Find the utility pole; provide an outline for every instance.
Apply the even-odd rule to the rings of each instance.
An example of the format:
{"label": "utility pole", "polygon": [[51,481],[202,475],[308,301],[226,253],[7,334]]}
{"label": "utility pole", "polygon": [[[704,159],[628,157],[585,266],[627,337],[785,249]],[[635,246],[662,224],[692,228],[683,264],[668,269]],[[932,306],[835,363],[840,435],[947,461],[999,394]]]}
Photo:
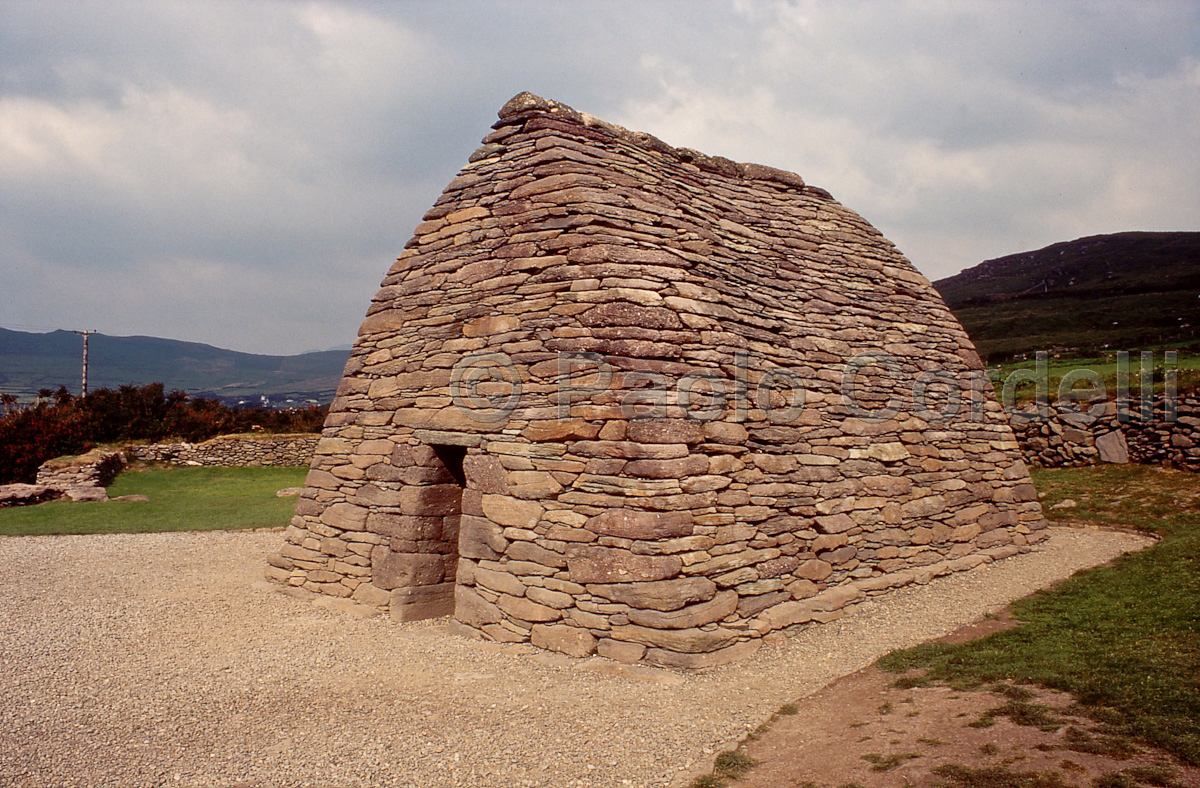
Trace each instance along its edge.
{"label": "utility pole", "polygon": [[86,396],[88,392],[88,354],[89,338],[90,334],[97,333],[97,330],[75,330],[74,333],[83,337],[82,372],[82,377],[81,396]]}

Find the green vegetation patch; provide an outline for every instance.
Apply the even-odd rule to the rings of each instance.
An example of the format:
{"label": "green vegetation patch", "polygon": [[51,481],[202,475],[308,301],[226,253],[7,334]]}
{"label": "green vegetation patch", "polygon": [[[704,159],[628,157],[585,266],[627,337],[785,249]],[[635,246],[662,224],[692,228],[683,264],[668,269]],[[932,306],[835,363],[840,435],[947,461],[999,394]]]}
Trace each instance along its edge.
{"label": "green vegetation patch", "polygon": [[876,753],[868,753],[861,756],[863,760],[865,760],[872,764],[871,770],[875,772],[883,772],[890,771],[902,765],[908,761],[922,757],[919,753],[909,752],[895,753],[886,756]]}
{"label": "green vegetation patch", "polygon": [[1065,732],[1063,748],[1082,753],[1093,754],[1120,760],[1131,758],[1139,752],[1138,748],[1125,737],[1108,735],[1094,735],[1075,726],[1069,726]]}
{"label": "green vegetation patch", "polygon": [[197,442],[220,435],[253,432],[286,434],[319,432],[326,411],[313,405],[274,411],[263,408],[231,408],[214,399],[191,399],[184,391],[165,393],[163,383],[142,386],[124,385],[117,390],[99,389],[77,398],[64,386],[55,391],[41,390],[36,404],[18,405],[14,396],[0,392],[0,484],[15,482],[34,483],[40,464],[56,458],[83,453],[99,445],[123,446],[130,443],[175,440]]}
{"label": "green vegetation patch", "polygon": [[742,776],[756,765],[756,761],[744,753],[736,751],[728,751],[720,754],[715,760],[715,771],[720,775],[733,778]]}
{"label": "green vegetation patch", "polygon": [[696,777],[691,784],[691,788],[720,788],[727,785],[729,780],[736,780],[742,777],[756,765],[757,761],[744,753],[736,750],[723,752],[716,757],[713,773]]}
{"label": "green vegetation patch", "polygon": [[150,501],[114,501],[82,503],[59,501],[33,506],[0,509],[0,535],[124,533],[200,530],[245,529],[286,526],[294,514],[297,497],[276,497],[277,490],[302,485],[308,468],[240,468],[181,467],[123,473],[108,489],[109,496],[146,495]]}
{"label": "green vegetation patch", "polygon": [[[1052,403],[1062,397],[1085,403],[1094,395],[1104,394],[1110,401],[1128,395],[1132,400],[1128,406],[1133,413],[1137,412],[1142,394],[1142,359],[1135,349],[1124,364],[1118,361],[1116,350],[1087,355],[1065,354],[1048,356],[1044,363],[1045,394]],[[1146,396],[1163,394],[1169,374],[1173,375],[1175,392],[1182,394],[1200,390],[1200,343],[1187,346],[1142,346],[1152,354],[1144,370],[1150,384]],[[1031,403],[1038,395],[1039,377],[1042,373],[1035,357],[989,365],[988,372],[998,396],[1004,398],[1010,395],[1014,404]],[[1177,355],[1172,363],[1167,363],[1166,351],[1175,350]],[[1102,385],[1102,389],[1093,388],[1092,376],[1092,372]],[[1006,395],[1006,383],[1011,377],[1010,390]],[[1064,387],[1062,382],[1069,374],[1070,379]],[[1121,386],[1122,377],[1127,390],[1123,392]]]}
{"label": "green vegetation patch", "polygon": [[1135,294],[1111,297],[1095,296],[1049,296],[1013,299],[980,305],[951,307],[954,313],[970,336],[982,358],[995,363],[1043,351],[1090,355],[1106,350],[1110,351],[1178,347],[1182,353],[1195,350],[1194,326],[1200,325],[1200,301],[1195,290],[1170,293]]}
{"label": "green vegetation patch", "polygon": [[976,769],[957,764],[944,764],[933,769],[933,773],[945,779],[937,784],[938,788],[1066,788],[1070,785],[1056,772],[1014,771],[1004,766],[993,766]]}
{"label": "green vegetation patch", "polygon": [[1045,732],[1056,732],[1064,725],[1063,720],[1048,707],[1042,704],[1032,704],[1022,700],[1010,700],[1003,705],[989,710],[985,713],[985,717],[992,719],[999,716],[1007,716],[1014,724],[1035,727]]}
{"label": "green vegetation patch", "polygon": [[1190,764],[1200,764],[1200,487],[1194,474],[1150,467],[1117,467],[1043,470],[1033,476],[1046,505],[1068,497],[1079,501],[1070,517],[1147,530],[1161,537],[1159,544],[1101,567],[1079,573],[1060,585],[1015,603],[1012,608],[1021,625],[963,644],[930,643],[889,654],[880,661],[882,669],[900,672],[924,667],[928,678],[947,683],[978,686],[1000,681],[1037,685],[1070,693],[1078,700],[1078,712],[1101,722],[1107,734],[1135,737],[1167,750]]}

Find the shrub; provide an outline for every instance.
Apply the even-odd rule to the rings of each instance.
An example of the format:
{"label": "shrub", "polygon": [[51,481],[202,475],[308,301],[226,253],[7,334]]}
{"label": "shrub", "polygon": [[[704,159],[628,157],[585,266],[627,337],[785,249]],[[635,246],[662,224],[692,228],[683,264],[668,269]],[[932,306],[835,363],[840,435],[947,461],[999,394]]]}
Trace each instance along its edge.
{"label": "shrub", "polygon": [[267,432],[318,432],[325,418],[325,409],[314,405],[284,410],[260,408],[231,408],[214,399],[194,398],[179,390],[166,393],[161,382],[144,386],[124,385],[115,390],[102,388],[74,398],[63,386],[56,392],[43,389],[35,403],[22,407],[10,396],[3,397],[4,415],[0,420],[0,483],[34,482],[39,465],[54,457],[85,452],[98,444],[126,441],[160,441],[172,437],[195,443],[218,435],[259,430]]}

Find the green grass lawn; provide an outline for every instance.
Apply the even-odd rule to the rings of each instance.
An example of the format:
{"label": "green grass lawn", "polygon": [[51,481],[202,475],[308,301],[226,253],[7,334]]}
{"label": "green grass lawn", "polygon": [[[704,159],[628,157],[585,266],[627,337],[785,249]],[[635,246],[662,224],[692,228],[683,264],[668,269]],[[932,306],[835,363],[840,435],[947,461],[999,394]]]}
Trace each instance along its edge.
{"label": "green grass lawn", "polygon": [[925,679],[972,686],[1003,680],[1039,685],[1072,693],[1086,714],[1105,724],[1113,735],[1132,737],[1168,750],[1192,765],[1200,764],[1200,482],[1194,474],[1143,466],[1111,466],[1095,468],[1041,470],[1033,476],[1047,506],[1071,498],[1077,506],[1053,511],[1047,508],[1047,515],[1141,529],[1161,536],[1161,541],[1151,548],[1120,558],[1111,565],[1082,572],[1063,583],[1012,605],[1020,625],[969,643],[954,645],[932,643],[889,654],[879,664],[884,670],[926,669]]}
{"label": "green grass lawn", "polygon": [[[1079,375],[1084,369],[1094,372],[1103,382],[1107,398],[1112,399],[1118,395],[1118,365],[1114,352],[1100,356],[1085,356],[1047,359],[1048,394],[1051,401],[1058,400],[1060,385],[1065,375],[1072,373]],[[1176,390],[1181,393],[1190,392],[1200,388],[1200,355],[1194,346],[1179,352],[1173,367],[1176,374]],[[1036,360],[1009,361],[989,368],[989,372],[993,375],[993,384],[999,394],[1007,378],[1017,372],[1036,372]],[[1138,351],[1133,351],[1126,368],[1129,393],[1136,398],[1140,393],[1141,358]],[[1154,374],[1153,391],[1160,395],[1164,389],[1163,379],[1165,352],[1173,347],[1157,347],[1152,349]],[[1025,380],[1023,375],[1016,378],[1015,397],[1017,402],[1031,402],[1037,394],[1035,381]],[[1063,393],[1072,390],[1079,392],[1089,390],[1090,384],[1087,378],[1076,378],[1074,387],[1069,385]]]}
{"label": "green grass lawn", "polygon": [[144,502],[122,502],[118,501],[75,503],[59,501],[33,506],[0,509],[0,535],[65,534],[240,529],[286,526],[295,511],[297,497],[277,498],[275,492],[286,487],[302,486],[308,468],[243,468],[179,467],[139,471],[128,471],[120,475],[108,489],[109,497],[139,494],[147,495],[151,500]]}

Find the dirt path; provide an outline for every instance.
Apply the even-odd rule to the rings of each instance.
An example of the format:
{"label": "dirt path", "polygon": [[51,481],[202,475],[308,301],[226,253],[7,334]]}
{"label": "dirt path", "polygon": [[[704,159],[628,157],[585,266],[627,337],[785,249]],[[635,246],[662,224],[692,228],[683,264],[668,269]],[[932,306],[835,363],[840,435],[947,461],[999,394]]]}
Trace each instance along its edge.
{"label": "dirt path", "polygon": [[750,661],[699,675],[628,669],[599,658],[581,661],[466,640],[437,625],[396,625],[383,619],[359,620],[276,593],[259,582],[266,555],[278,545],[279,533],[245,532],[0,538],[0,784],[7,786],[454,786],[520,788],[527,786],[681,786],[710,768],[715,754],[730,747],[780,706],[870,664],[888,650],[937,637],[1074,572],[1146,544],[1139,536],[1105,532],[1057,531],[1045,549],[874,600],[849,617],[764,648]]}
{"label": "dirt path", "polygon": [[[946,767],[1057,775],[1063,786],[1091,787],[1095,778],[1120,772],[1152,774],[1166,766],[1175,786],[1200,786],[1200,769],[1183,767],[1163,753],[1138,748],[1125,740],[1105,736],[1094,722],[1071,713],[1071,696],[1039,689],[1028,696],[1019,688],[1002,685],[993,690],[961,692],[945,686],[898,689],[891,686],[897,677],[871,667],[840,680],[793,705],[794,713],[777,716],[765,733],[748,742],[740,751],[758,763],[733,784],[740,788],[791,788],[804,785],[827,787],[855,784],[864,788],[900,788],[955,784],[948,773],[938,774],[933,770]],[[1014,700],[998,691],[1007,689],[1031,715],[1046,719],[1046,730],[1030,724],[1021,725],[994,710]]]}

